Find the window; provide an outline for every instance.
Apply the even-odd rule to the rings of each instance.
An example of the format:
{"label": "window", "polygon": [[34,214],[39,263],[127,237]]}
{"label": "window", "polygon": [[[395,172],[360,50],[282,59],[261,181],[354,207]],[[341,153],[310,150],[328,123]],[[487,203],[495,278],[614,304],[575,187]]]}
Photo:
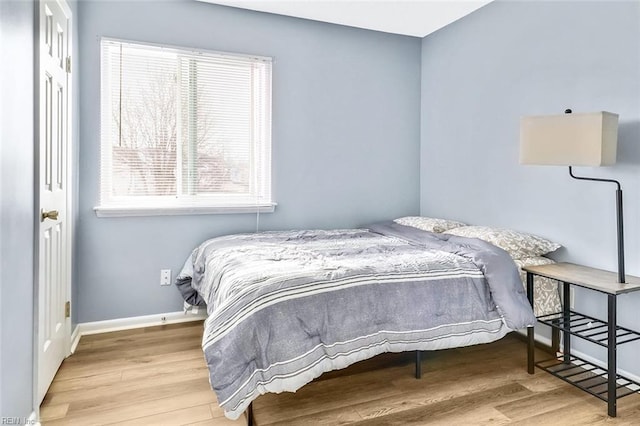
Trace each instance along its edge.
{"label": "window", "polygon": [[99,216],[148,214],[215,212],[274,211],[271,196],[271,59],[267,58],[189,50],[103,39],[101,43],[102,63],[101,100],[102,114],[101,149],[101,199],[96,211]]}

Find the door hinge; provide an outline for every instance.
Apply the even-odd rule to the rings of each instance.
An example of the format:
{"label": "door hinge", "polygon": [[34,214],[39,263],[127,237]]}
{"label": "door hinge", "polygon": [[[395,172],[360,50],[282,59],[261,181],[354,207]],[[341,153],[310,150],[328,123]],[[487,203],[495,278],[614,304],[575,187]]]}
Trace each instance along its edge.
{"label": "door hinge", "polygon": [[71,73],[71,58],[69,55],[66,59],[66,71],[67,73]]}
{"label": "door hinge", "polygon": [[70,301],[67,301],[65,304],[65,318],[69,318],[71,311],[70,313],[71,308]]}

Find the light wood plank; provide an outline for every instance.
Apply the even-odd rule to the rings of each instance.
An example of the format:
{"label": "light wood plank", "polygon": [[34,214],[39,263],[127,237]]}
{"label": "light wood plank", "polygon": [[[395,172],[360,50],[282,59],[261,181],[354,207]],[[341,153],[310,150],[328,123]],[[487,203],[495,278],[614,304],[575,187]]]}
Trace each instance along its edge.
{"label": "light wood plank", "polygon": [[116,423],[119,426],[147,426],[152,425],[175,426],[208,421],[210,425],[213,420],[213,418],[208,404],[181,409],[165,413],[152,415],[129,420]]}
{"label": "light wood plank", "polygon": [[495,408],[512,420],[522,420],[531,417],[532,413],[538,414],[558,409],[567,405],[571,405],[579,402],[590,405],[594,407],[603,406],[599,400],[588,394],[577,389],[568,392],[564,387],[550,391],[537,393],[522,399],[504,404],[498,404]]}
{"label": "light wood plank", "polygon": [[415,424],[429,420],[446,417],[450,417],[461,411],[467,412],[475,408],[485,406],[499,399],[505,400],[516,400],[532,393],[518,383],[511,383],[506,385],[476,392],[469,393],[465,395],[431,402],[428,398],[413,398],[402,411],[398,406],[392,407],[382,406],[376,410],[362,411],[361,415],[365,419],[361,425],[392,425]]}
{"label": "light wood plank", "polygon": [[201,338],[203,333],[203,326],[195,326],[191,327],[185,327],[153,332],[149,331],[120,337],[106,338],[95,340],[86,344],[82,351],[77,352],[77,356],[83,356],[90,353],[96,352],[100,353],[110,350],[121,350],[127,347],[140,347],[182,340],[198,341],[198,339],[193,339],[193,337]]}
{"label": "light wood plank", "polygon": [[63,418],[68,414],[69,404],[65,403],[66,404],[56,404],[52,403],[48,404],[41,409],[40,414],[42,421],[46,421],[59,419]]}
{"label": "light wood plank", "polygon": [[473,419],[473,426],[505,425],[510,424],[513,422],[493,407],[486,405],[455,413],[444,416],[438,416],[428,419],[428,424],[431,426],[448,426],[469,424],[470,419]]}
{"label": "light wood plank", "polygon": [[71,365],[65,361],[60,368],[56,376],[63,380],[74,378],[88,378],[93,377],[98,370],[102,373],[132,370],[144,365],[181,363],[182,362],[200,358],[203,356],[200,349],[175,352],[170,354],[155,355],[137,358],[121,358],[113,357],[110,359],[85,363],[75,366]]}
{"label": "light wood plank", "polygon": [[53,394],[51,398],[51,404],[71,403],[71,413],[99,408],[106,408],[118,405],[125,402],[143,401],[149,399],[157,399],[170,396],[176,393],[187,392],[195,390],[209,390],[210,388],[207,377],[201,372],[183,377],[176,374],[159,380],[157,378],[151,381],[147,380],[132,381],[82,390]]}
{"label": "light wood plank", "polygon": [[93,409],[87,410],[82,410],[74,413],[71,406],[68,415],[63,419],[45,423],[54,426],[56,425],[81,426],[93,424],[105,424],[120,423],[125,421],[142,417],[168,413],[176,410],[209,404],[216,399],[213,394],[209,389],[195,392],[184,393],[160,399],[134,403],[122,403],[116,406],[112,406],[108,409],[101,409],[99,406]]}
{"label": "light wood plank", "polygon": [[[634,394],[618,401],[618,419],[606,417],[606,404],[539,370],[533,375],[526,374],[526,344],[515,337],[508,336],[491,344],[426,353],[423,358],[423,378],[417,381],[413,376],[413,353],[387,354],[354,365],[346,369],[325,374],[295,393],[269,394],[260,397],[253,403],[257,426],[280,425],[388,425],[529,424],[533,425],[556,424],[636,424],[640,416],[640,395]],[[85,342],[83,336],[76,354],[64,363],[41,407],[43,425],[159,425],[190,424],[194,426],[243,426],[247,419],[232,421],[226,418],[208,384],[208,373],[200,346],[202,323],[172,327],[150,328],[92,336]]]}
{"label": "light wood plank", "polygon": [[56,378],[48,390],[48,394],[53,394],[61,392],[77,390],[85,391],[87,387],[87,382],[90,382],[94,386],[99,386],[116,383],[120,381],[123,373],[119,370],[114,372],[106,373],[100,373],[86,376],[79,378],[63,379],[65,378],[57,374]]}

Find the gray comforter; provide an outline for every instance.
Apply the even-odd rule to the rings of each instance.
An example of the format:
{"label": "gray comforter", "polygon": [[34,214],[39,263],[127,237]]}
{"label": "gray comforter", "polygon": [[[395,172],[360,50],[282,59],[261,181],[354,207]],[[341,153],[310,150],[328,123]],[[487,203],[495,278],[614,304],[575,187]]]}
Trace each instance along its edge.
{"label": "gray comforter", "polygon": [[341,368],[384,352],[440,349],[488,342],[499,339],[511,330],[533,325],[535,318],[526,297],[515,265],[507,253],[481,240],[431,233],[389,222],[354,230],[273,232],[220,237],[209,240],[194,250],[178,278],[185,300],[197,301],[194,290],[207,305],[209,316],[205,323],[203,347],[210,372],[210,382],[227,417],[237,419],[255,397],[267,392],[295,391],[324,372]]}

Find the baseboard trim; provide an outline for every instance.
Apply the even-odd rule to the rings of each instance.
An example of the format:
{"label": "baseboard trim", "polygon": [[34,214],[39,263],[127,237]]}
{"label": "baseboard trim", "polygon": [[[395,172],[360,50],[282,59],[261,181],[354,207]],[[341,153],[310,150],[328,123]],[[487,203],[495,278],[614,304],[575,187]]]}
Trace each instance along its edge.
{"label": "baseboard trim", "polygon": [[41,424],[38,420],[38,415],[36,411],[33,411],[29,417],[27,418],[25,423],[26,425],[41,426]]}
{"label": "baseboard trim", "polygon": [[70,349],[70,354],[76,353],[75,352],[75,351],[79,343],[81,335],[80,332],[80,328],[78,324],[76,324],[76,326],[73,331],[70,338],[71,342]]}
{"label": "baseboard trim", "polygon": [[206,313],[195,314],[179,311],[175,312],[164,313],[142,316],[123,318],[109,320],[81,323],[77,324],[74,334],[77,332],[77,338],[79,342],[80,336],[95,334],[126,330],[131,329],[195,321],[206,320]]}

